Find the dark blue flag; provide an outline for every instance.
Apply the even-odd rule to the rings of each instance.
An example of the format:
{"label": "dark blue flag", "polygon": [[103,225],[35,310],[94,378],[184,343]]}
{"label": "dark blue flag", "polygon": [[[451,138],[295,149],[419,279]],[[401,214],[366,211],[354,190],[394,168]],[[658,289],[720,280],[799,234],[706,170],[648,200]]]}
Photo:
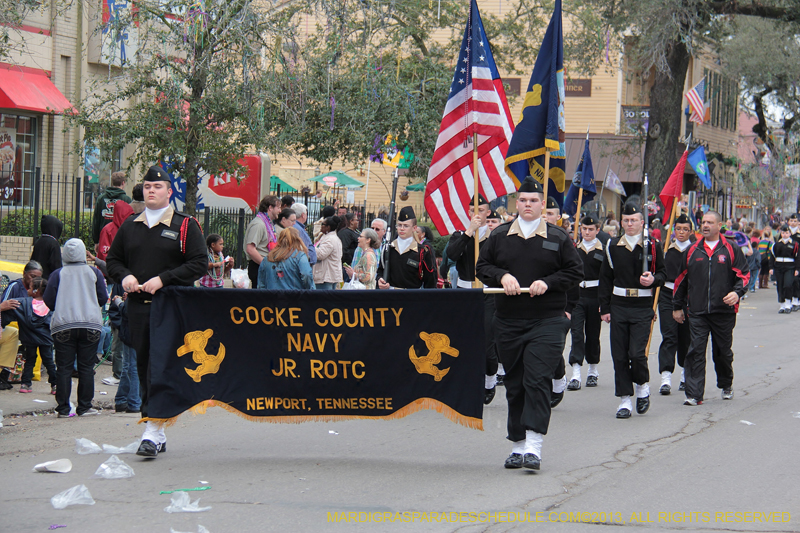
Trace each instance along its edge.
{"label": "dark blue flag", "polygon": [[515,181],[517,186],[529,174],[541,183],[545,184],[544,167],[545,151],[550,151],[550,159],[548,193],[562,206],[566,186],[565,171],[565,124],[564,107],[565,95],[563,61],[563,45],[561,0],[556,0],[555,9],[544,38],[530,80],[524,102],[521,121],[516,126],[505,160],[505,168],[508,175]]}
{"label": "dark blue flag", "polygon": [[588,137],[587,135],[584,151],[578,165],[569,190],[564,201],[563,212],[569,215],[576,215],[577,209],[577,203],[579,196],[579,189],[583,189],[582,205],[592,200],[596,193],[596,189]]}

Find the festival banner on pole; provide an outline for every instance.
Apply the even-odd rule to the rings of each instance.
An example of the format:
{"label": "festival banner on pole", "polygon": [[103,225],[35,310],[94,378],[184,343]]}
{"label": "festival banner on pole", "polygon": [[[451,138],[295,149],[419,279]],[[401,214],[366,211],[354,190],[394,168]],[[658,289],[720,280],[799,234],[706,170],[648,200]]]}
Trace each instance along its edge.
{"label": "festival banner on pole", "polygon": [[482,430],[485,364],[482,291],[472,290],[426,291],[278,291],[168,287],[155,293],[151,315],[150,392],[147,420],[171,423],[186,410],[202,413],[209,406],[219,406],[249,420],[279,423],[357,419],[397,419],[423,409],[435,409],[456,423]]}

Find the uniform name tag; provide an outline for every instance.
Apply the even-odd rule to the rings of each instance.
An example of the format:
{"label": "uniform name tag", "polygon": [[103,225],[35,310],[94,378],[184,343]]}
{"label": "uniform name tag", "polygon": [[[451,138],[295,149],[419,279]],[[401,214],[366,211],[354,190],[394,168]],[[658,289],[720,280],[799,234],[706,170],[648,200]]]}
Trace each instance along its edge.
{"label": "uniform name tag", "polygon": [[542,244],[543,249],[554,251],[558,251],[559,247],[558,243],[546,241]]}
{"label": "uniform name tag", "polygon": [[161,234],[162,237],[164,237],[168,238],[172,240],[177,240],[178,236],[178,232],[174,231],[175,230],[164,229]]}
{"label": "uniform name tag", "polygon": [[415,260],[411,259],[408,259],[407,262],[408,265],[414,267],[414,268],[418,268],[419,266],[419,262]]}
{"label": "uniform name tag", "polygon": [[603,261],[604,259],[604,254],[600,253],[595,253],[594,256],[595,259],[599,261]]}

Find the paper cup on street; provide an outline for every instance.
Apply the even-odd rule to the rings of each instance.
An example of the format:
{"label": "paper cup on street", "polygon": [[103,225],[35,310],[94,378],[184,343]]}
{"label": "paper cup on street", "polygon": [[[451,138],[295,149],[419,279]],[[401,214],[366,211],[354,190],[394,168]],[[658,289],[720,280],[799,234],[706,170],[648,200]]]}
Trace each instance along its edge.
{"label": "paper cup on street", "polygon": [[34,467],[33,471],[38,472],[65,473],[71,472],[72,464],[69,459],[60,459],[39,464]]}

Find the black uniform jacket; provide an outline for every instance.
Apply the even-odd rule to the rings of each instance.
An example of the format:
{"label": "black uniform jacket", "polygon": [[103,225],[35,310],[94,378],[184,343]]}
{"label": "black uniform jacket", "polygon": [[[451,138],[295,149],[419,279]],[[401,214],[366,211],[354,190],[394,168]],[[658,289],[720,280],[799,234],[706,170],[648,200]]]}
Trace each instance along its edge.
{"label": "black uniform jacket", "polygon": [[735,291],[741,298],[746,292],[749,276],[747,261],[741,250],[733,241],[720,236],[720,240],[710,257],[705,248],[705,239],[701,238],[690,246],[684,254],[681,263],[682,269],[675,282],[673,298],[673,310],[687,308],[691,314],[734,313],[738,312],[738,304],[730,306],[723,302],[723,298],[728,294]]}
{"label": "black uniform jacket", "polygon": [[[796,268],[798,256],[800,253],[800,244],[792,239],[788,244],[779,241],[773,244],[771,250],[772,259],[771,257],[770,269],[778,267],[783,269]],[[790,258],[794,261],[778,261],[779,256],[781,258]]]}
{"label": "black uniform jacket", "polygon": [[[377,277],[382,278],[393,287],[409,289],[428,288],[436,288],[437,278],[436,267],[434,253],[430,246],[421,244],[414,241],[403,254],[399,254],[396,238],[386,249],[383,255],[381,268],[379,267]],[[389,275],[387,280],[385,273],[387,262],[389,267]]]}
{"label": "black uniform jacket", "polygon": [[631,248],[624,236],[611,239],[606,248],[606,257],[601,269],[598,296],[601,314],[610,313],[610,304],[628,307],[653,307],[653,297],[626,297],[613,294],[613,287],[617,287],[625,289],[649,289],[653,291],[664,283],[666,276],[666,272],[663,255],[660,244],[656,241],[648,241],[647,245],[648,263],[649,270],[654,276],[654,283],[647,288],[639,283],[639,279],[643,272],[643,250],[641,241]]}
{"label": "black uniform jacket", "polygon": [[[447,254],[449,258],[455,261],[459,279],[471,282],[475,280],[475,238],[480,236],[480,229],[471,237],[461,231],[457,231],[452,234],[447,248]],[[482,249],[490,234],[490,230],[487,227],[483,238],[479,240],[479,249]]]}
{"label": "black uniform jacket", "polygon": [[[206,273],[208,264],[206,244],[198,223],[186,214],[174,212],[170,206],[155,226],[148,228],[144,211],[138,216],[130,216],[121,226],[110,248],[107,259],[108,273],[115,282],[120,283],[128,275],[134,275],[141,284],[158,275],[164,285],[192,286],[194,282]],[[152,298],[150,294],[131,293],[130,298],[136,301]],[[182,236],[182,223],[188,219],[188,223]]]}
{"label": "black uniform jacket", "polygon": [[541,219],[537,229],[526,239],[517,221],[503,224],[493,231],[480,252],[477,268],[477,278],[489,287],[502,287],[501,278],[508,273],[514,276],[522,288],[529,287],[534,281],[543,280],[549,287],[544,294],[532,298],[527,294],[515,296],[498,295],[496,301],[496,316],[503,318],[513,318],[538,319],[564,316],[564,312],[571,312],[575,302],[568,302],[567,293],[583,280],[583,267],[577,252],[570,238],[564,230]]}

